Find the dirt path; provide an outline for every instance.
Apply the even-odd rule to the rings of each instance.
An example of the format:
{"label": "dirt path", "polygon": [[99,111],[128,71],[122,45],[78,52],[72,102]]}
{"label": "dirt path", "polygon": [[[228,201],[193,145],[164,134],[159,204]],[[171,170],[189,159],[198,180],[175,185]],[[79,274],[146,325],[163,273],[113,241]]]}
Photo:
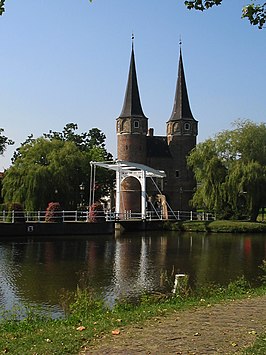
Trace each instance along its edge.
{"label": "dirt path", "polygon": [[92,346],[87,348],[82,354],[90,355],[95,354],[129,354],[184,354],[188,355],[221,354],[228,354],[241,353],[245,347],[249,346],[254,342],[256,335],[266,331],[266,294],[265,296],[226,303],[184,311],[176,312],[173,314],[147,321],[144,326],[134,325],[119,329],[120,335],[108,335],[101,339],[96,341]]}

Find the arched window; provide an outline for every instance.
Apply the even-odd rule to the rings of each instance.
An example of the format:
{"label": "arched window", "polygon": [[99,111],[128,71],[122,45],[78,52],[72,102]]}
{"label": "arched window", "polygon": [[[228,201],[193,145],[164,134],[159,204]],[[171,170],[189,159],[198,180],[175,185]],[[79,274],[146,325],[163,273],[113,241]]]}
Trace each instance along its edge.
{"label": "arched window", "polygon": [[140,125],[138,120],[134,120],[134,128],[139,128]]}
{"label": "arched window", "polygon": [[191,129],[191,127],[190,123],[185,123],[184,125],[184,129],[187,131]]}

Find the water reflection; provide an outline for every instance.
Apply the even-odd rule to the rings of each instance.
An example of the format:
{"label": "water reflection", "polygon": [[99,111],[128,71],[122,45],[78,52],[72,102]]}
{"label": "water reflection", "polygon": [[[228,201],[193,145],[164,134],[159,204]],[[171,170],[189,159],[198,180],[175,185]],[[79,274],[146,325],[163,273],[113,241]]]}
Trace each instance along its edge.
{"label": "water reflection", "polygon": [[189,275],[192,286],[196,287],[207,282],[213,282],[225,284],[243,274],[251,282],[256,283],[258,272],[258,267],[266,257],[266,235],[241,235],[237,234],[215,235],[169,232],[165,233],[153,232],[152,233],[126,234],[119,239],[115,239],[110,236],[96,236],[88,239],[75,237],[68,239],[44,240],[26,240],[0,241],[0,306],[6,309],[11,309],[14,304],[28,303],[45,306],[51,304],[54,308],[54,312],[61,312],[57,300],[62,289],[73,291],[78,283],[82,274],[86,274],[88,278],[87,282],[96,292],[102,294],[108,303],[112,304],[116,298],[127,296],[134,296],[145,291],[159,291],[163,286],[161,277],[164,272],[169,276],[173,273],[185,273]]}

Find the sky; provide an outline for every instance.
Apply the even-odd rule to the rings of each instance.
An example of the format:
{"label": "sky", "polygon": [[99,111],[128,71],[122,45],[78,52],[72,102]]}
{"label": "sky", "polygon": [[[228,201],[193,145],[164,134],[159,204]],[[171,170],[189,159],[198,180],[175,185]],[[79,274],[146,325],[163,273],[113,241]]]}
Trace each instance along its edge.
{"label": "sky", "polygon": [[0,125],[4,130],[4,134],[16,142],[0,158],[0,172],[9,167],[13,153],[31,133],[36,138],[50,131],[62,131],[65,125],[72,122],[78,124],[80,134],[97,126],[106,136],[106,148],[116,159],[116,142],[115,121],[122,109],[128,74],[131,50],[131,34],[135,37],[134,44],[137,73],[143,111],[149,119],[149,127],[153,127],[156,135],[165,135],[166,123],[172,112],[177,76],[180,37],[182,41],[182,53],[190,105],[194,116],[199,122],[198,143],[203,141],[226,129],[232,129],[232,123],[238,119],[249,119],[257,123],[266,121],[265,81],[266,77],[266,29],[260,30],[241,19],[241,7],[250,1],[236,0],[224,0],[222,6],[213,8],[203,13],[185,9],[184,0],[95,0],[91,3],[87,0],[24,0],[16,1],[6,0],[6,13],[0,18]]}

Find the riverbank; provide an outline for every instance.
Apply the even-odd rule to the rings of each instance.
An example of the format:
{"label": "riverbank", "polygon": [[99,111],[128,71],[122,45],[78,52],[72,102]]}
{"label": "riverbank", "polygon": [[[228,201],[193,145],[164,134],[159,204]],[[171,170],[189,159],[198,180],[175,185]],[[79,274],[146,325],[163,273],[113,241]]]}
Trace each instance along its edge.
{"label": "riverbank", "polygon": [[[266,353],[266,313],[266,295],[254,298],[247,298],[240,300],[233,300],[217,304],[208,304],[203,307],[197,307],[183,311],[175,311],[164,316],[159,316],[142,324],[136,324],[125,327],[119,327],[117,330],[117,335],[108,334],[99,339],[95,340],[92,345],[88,345],[80,354],[91,355],[111,354],[115,355],[120,354],[192,354],[196,355],[209,354],[230,354],[241,353],[261,355]],[[262,344],[253,345],[260,334]]]}
{"label": "riverbank", "polygon": [[124,231],[130,232],[143,231],[159,231],[166,230],[170,231],[193,232],[218,233],[266,233],[266,223],[260,222],[234,221],[224,220],[218,221],[196,221],[198,220],[175,221],[157,220],[153,221],[131,220],[125,220],[127,221],[114,222],[110,221],[106,222],[93,223],[81,222],[45,223],[32,222],[18,223],[0,223],[0,238],[13,237],[24,237],[37,238],[41,236],[51,237],[62,236],[82,236],[113,234],[116,238],[122,235]]}
{"label": "riverbank", "polygon": [[262,222],[237,221],[226,220],[217,220],[213,221],[179,221],[174,223],[166,222],[164,224],[164,228],[165,230],[193,232],[219,233],[266,233],[266,223]]}
{"label": "riverbank", "polygon": [[[53,320],[39,312],[29,308],[24,319],[19,322],[14,315],[6,314],[6,319],[0,322],[0,352],[12,354],[101,354],[105,353],[114,354],[134,353],[135,349],[139,349],[139,353],[146,353],[148,348],[151,354],[162,353],[168,353],[168,345],[186,339],[193,345],[197,341],[207,340],[215,329],[217,341],[231,342],[229,348],[234,351],[255,341],[257,335],[264,331],[265,322],[266,286],[255,289],[251,289],[246,281],[241,279],[229,284],[226,288],[214,286],[199,290],[195,294],[191,295],[185,287],[179,295],[162,295],[144,296],[136,303],[120,300],[113,309],[107,309],[102,300],[94,298],[92,290],[77,290],[73,298],[68,294],[61,296],[61,302],[64,306],[66,311],[66,318]],[[233,335],[232,330],[237,327],[244,338],[249,340],[248,344]],[[216,329],[212,322],[217,320],[217,311],[221,309],[218,313],[222,316],[221,323],[216,323]],[[218,330],[224,321],[222,333]],[[235,318],[242,313],[242,319]],[[116,344],[114,351],[110,344]],[[222,338],[223,333],[229,337]],[[197,355],[203,352],[193,352]],[[251,309],[255,312],[250,314]],[[167,352],[158,351],[161,349]],[[194,323],[193,327],[189,328]]]}
{"label": "riverbank", "polygon": [[59,236],[63,237],[68,236],[75,236],[73,235],[81,236],[114,234],[114,224],[109,222],[90,223],[84,222],[75,222],[53,223],[24,222],[26,223],[0,223],[0,238],[11,237],[31,237],[36,238],[46,236],[46,237]]}

